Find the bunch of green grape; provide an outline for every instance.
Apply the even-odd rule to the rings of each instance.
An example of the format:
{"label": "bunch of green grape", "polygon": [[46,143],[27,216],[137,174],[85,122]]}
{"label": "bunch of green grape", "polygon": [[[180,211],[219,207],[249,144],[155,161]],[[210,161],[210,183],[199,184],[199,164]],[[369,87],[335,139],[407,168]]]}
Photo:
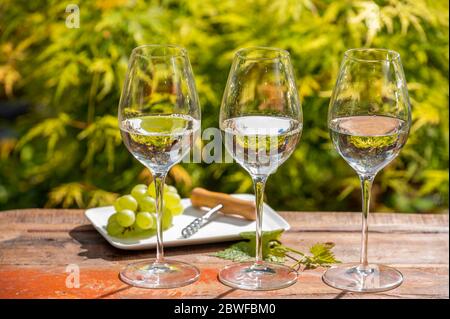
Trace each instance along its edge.
{"label": "bunch of green grape", "polygon": [[[109,235],[122,238],[148,237],[155,234],[157,225],[155,193],[155,186],[153,182],[148,186],[140,184],[134,186],[130,193],[117,198],[114,204],[115,213],[109,217],[106,229]],[[173,216],[181,215],[184,209],[181,203],[181,199],[175,187],[167,185],[164,185],[163,201],[164,205],[162,217],[162,227],[164,231],[172,226]]]}

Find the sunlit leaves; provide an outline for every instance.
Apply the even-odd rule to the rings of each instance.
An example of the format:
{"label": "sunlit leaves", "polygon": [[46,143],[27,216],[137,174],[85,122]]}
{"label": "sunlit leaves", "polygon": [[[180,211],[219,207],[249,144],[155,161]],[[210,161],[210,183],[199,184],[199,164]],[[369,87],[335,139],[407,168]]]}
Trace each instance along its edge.
{"label": "sunlit leaves", "polygon": [[428,194],[437,189],[444,188],[448,191],[449,178],[448,173],[442,170],[426,170],[422,175],[425,182],[421,187],[419,190],[419,194],[417,195],[422,196]]}
{"label": "sunlit leaves", "polygon": [[114,168],[115,149],[121,142],[120,132],[118,128],[118,123],[117,118],[110,115],[105,115],[91,124],[77,136],[81,140],[87,139],[87,153],[81,165],[85,167],[92,165],[94,158],[98,153],[103,152],[106,154],[107,164],[107,170],[112,172]]}
{"label": "sunlit leaves", "polygon": [[355,7],[357,14],[349,17],[349,23],[354,24],[360,24],[364,22],[367,28],[367,31],[365,43],[366,46],[370,46],[373,40],[373,39],[381,28],[380,14],[380,10],[378,5],[371,1],[358,1],[355,3]]}
{"label": "sunlit leaves", "polygon": [[57,143],[59,140],[66,136],[66,127],[70,121],[70,117],[66,113],[62,113],[57,117],[53,118],[49,118],[37,124],[33,127],[29,129],[27,133],[21,138],[17,144],[17,148],[20,149],[26,144],[37,138],[47,140],[47,158],[51,158],[50,157],[53,153]]}
{"label": "sunlit leaves", "polygon": [[46,205],[50,207],[55,206],[62,206],[63,208],[67,208],[75,206],[82,207],[84,206],[83,195],[84,186],[79,183],[69,183],[67,184],[63,184],[53,189],[49,194],[49,199]]}
{"label": "sunlit leaves", "polygon": [[7,96],[12,96],[13,94],[13,88],[16,82],[20,80],[21,76],[13,66],[6,64],[8,65],[1,65],[0,68],[0,84],[2,84],[4,88],[4,90]]}
{"label": "sunlit leaves", "polygon": [[14,138],[3,138],[1,139],[0,140],[0,159],[5,160],[11,155],[15,148],[17,143],[17,140]]}
{"label": "sunlit leaves", "polygon": [[92,185],[75,182],[70,182],[72,183],[62,184],[52,189],[49,193],[48,200],[45,206],[50,207],[59,206],[64,208],[83,207],[94,207],[111,205],[118,196],[118,194],[99,189],[95,189]]}
{"label": "sunlit leaves", "polygon": [[89,71],[93,73],[102,73],[102,87],[99,93],[94,91],[94,94],[98,95],[96,97],[97,100],[102,100],[111,90],[113,86],[115,77],[113,67],[110,60],[101,58],[99,59],[94,59],[89,67]]}
{"label": "sunlit leaves", "polygon": [[[413,124],[408,142],[398,158],[377,176],[374,187],[380,191],[373,201],[373,210],[438,211],[448,206],[448,144],[448,2],[419,0],[359,0],[339,1],[317,0],[228,0],[173,0],[157,1],[99,0],[82,2],[80,29],[68,29],[65,25],[65,2],[51,0],[42,2],[3,0],[0,24],[0,94],[7,98],[18,98],[30,101],[35,107],[31,113],[17,121],[18,141],[1,141],[0,146],[0,182],[8,181],[6,207],[25,206],[45,205],[49,191],[54,190],[47,205],[68,207],[102,205],[137,181],[143,168],[122,146],[116,120],[118,101],[132,47],[148,43],[176,43],[187,47],[195,76],[201,104],[203,128],[218,126],[218,114],[223,91],[234,52],[241,47],[255,45],[282,47],[290,52],[304,111],[304,131],[298,147],[291,157],[267,182],[267,201],[278,209],[303,210],[360,210],[359,182],[355,174],[335,151],[330,142],[326,121],[328,104],[344,51],[349,48],[364,46],[391,48],[400,52],[410,93]],[[252,192],[252,180],[237,164],[184,164],[170,175],[171,182],[181,185],[197,185],[228,192]],[[147,171],[141,178],[151,181]],[[185,186],[184,195],[188,195],[189,186]]]}
{"label": "sunlit leaves", "polygon": [[104,206],[111,205],[119,195],[115,193],[110,192],[99,189],[93,189],[95,190],[91,190],[88,194],[89,199],[88,202],[87,207],[99,207]]}

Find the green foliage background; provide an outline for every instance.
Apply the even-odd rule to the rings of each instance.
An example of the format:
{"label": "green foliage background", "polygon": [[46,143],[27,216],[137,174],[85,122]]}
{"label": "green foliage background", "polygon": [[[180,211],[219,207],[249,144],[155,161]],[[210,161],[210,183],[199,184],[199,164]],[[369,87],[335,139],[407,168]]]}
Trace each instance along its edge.
{"label": "green foliage background", "polygon": [[[279,210],[360,210],[359,182],[355,174],[333,149],[326,126],[326,118],[329,99],[344,50],[355,47],[386,47],[400,52],[408,82],[413,114],[413,126],[407,145],[397,159],[376,177],[373,208],[378,211],[425,212],[444,211],[448,209],[448,48],[448,1],[416,0],[340,1],[318,0],[186,0],[176,1],[112,0],[80,1],[80,28],[70,29],[65,26],[67,1],[49,0],[45,1],[3,0],[0,5],[0,101],[28,100],[33,104],[32,112],[22,116],[13,123],[2,120],[1,126],[14,132],[0,140],[0,209],[43,206],[84,207],[106,204],[138,182],[149,180],[149,174],[132,157],[122,145],[116,119],[118,102],[129,55],[133,47],[147,43],[177,43],[188,49],[201,101],[203,128],[217,126],[220,103],[233,54],[240,46],[274,46],[290,50],[304,109],[304,131],[300,144],[293,155],[269,180],[267,187],[267,202]],[[185,164],[173,168],[169,180],[187,195],[192,186],[200,186],[231,193],[252,191],[250,177],[236,164]]]}

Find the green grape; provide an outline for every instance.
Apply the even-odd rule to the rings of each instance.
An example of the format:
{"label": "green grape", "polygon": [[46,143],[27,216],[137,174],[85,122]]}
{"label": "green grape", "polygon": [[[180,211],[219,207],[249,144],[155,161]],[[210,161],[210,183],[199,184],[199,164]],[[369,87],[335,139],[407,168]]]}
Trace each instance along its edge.
{"label": "green grape", "polygon": [[108,219],[107,224],[112,223],[110,222],[116,221],[116,217],[117,213],[115,213],[111,215]]}
{"label": "green grape", "polygon": [[106,228],[108,235],[113,236],[119,238],[129,238],[136,239],[140,238],[144,239],[156,235],[156,230],[153,228],[156,228],[156,217],[151,213],[153,219],[154,225],[152,229],[143,229],[139,227],[136,223],[129,227],[124,227],[119,224],[116,219],[117,213],[116,214],[111,215],[108,221]]}
{"label": "green grape", "polygon": [[169,208],[171,208],[180,204],[181,200],[180,196],[178,194],[170,192],[166,192],[164,195],[164,204]]}
{"label": "green grape", "polygon": [[148,192],[147,190],[148,195],[154,198],[156,197],[155,184],[153,181],[148,187]]}
{"label": "green grape", "polygon": [[149,212],[139,212],[136,216],[136,225],[141,229],[145,230],[149,229],[157,227],[156,226],[156,217],[152,214]]}
{"label": "green grape", "polygon": [[138,204],[136,200],[133,196],[129,195],[125,195],[116,199],[114,206],[114,207],[117,213],[123,210],[127,210],[136,211]]}
{"label": "green grape", "polygon": [[172,222],[173,218],[171,211],[166,207],[165,207],[163,212],[162,221],[162,227],[164,231],[172,226]]}
{"label": "green grape", "polygon": [[116,213],[112,215],[111,215],[108,221],[106,229],[108,234],[111,236],[118,236],[122,234],[125,228],[120,225],[117,221],[116,218],[117,213]]}
{"label": "green grape", "polygon": [[182,204],[181,203],[181,202],[176,205],[171,207],[170,206],[170,211],[173,216],[177,216],[182,214],[184,212],[184,208]]}
{"label": "green grape", "polygon": [[131,210],[126,209],[116,213],[116,220],[120,226],[121,225],[123,227],[128,227],[133,225],[135,221],[135,213]]}
{"label": "green grape", "polygon": [[139,199],[147,195],[147,186],[143,184],[138,184],[133,187],[131,191],[131,195],[137,200],[139,201]]}
{"label": "green grape", "polygon": [[[169,185],[165,184],[164,187],[164,194],[169,193],[167,192],[178,194],[176,187]],[[155,185],[153,181],[148,187],[148,195],[149,195],[154,198],[156,197],[155,189]]]}
{"label": "green grape", "polygon": [[141,233],[145,231],[137,226],[135,222],[134,224],[128,227],[125,227],[119,237],[124,238],[135,238]]}
{"label": "green grape", "polygon": [[156,203],[155,199],[149,196],[145,196],[141,198],[138,203],[139,203],[139,210],[142,211],[151,212],[155,212],[156,210]]}
{"label": "green grape", "polygon": [[169,192],[178,194],[178,192],[176,188],[176,187],[169,185],[167,185],[167,191]]}

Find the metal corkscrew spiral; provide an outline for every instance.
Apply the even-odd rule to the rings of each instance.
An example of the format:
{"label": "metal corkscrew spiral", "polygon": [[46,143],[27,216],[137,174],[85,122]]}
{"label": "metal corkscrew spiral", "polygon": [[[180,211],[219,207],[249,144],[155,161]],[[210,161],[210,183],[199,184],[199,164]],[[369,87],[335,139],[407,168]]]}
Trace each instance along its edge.
{"label": "metal corkscrew spiral", "polygon": [[200,228],[203,221],[203,218],[201,217],[199,218],[197,218],[182,230],[182,236],[185,238],[187,238],[191,236],[198,231],[199,227]]}
{"label": "metal corkscrew spiral", "polygon": [[181,233],[183,238],[187,238],[191,236],[197,232],[200,228],[210,220],[212,216],[220,210],[223,206],[222,204],[219,204],[207,212],[204,216],[197,218],[184,228],[183,228]]}

